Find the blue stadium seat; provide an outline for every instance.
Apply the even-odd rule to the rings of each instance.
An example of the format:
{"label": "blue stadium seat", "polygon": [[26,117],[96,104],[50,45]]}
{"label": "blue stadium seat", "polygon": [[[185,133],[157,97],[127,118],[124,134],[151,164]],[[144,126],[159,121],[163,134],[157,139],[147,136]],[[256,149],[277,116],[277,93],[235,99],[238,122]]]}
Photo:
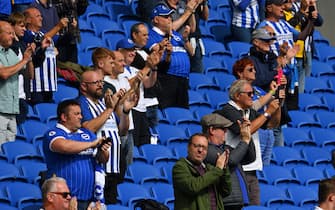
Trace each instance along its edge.
{"label": "blue stadium seat", "polygon": [[241,58],[248,54],[251,46],[251,44],[243,42],[236,41],[232,41],[227,44],[228,46],[228,48],[234,58]]}
{"label": "blue stadium seat", "polygon": [[40,103],[35,105],[34,108],[39,117],[41,121],[42,122],[46,123],[50,121],[50,120],[57,119],[57,104],[51,103]]}
{"label": "blue stadium seat", "polygon": [[334,168],[330,163],[329,166],[324,168],[324,172],[326,177],[329,178],[333,178],[335,175],[335,169]]}
{"label": "blue stadium seat", "polygon": [[311,188],[315,191],[317,191],[320,180],[327,178],[324,175],[323,171],[317,168],[310,166],[298,166],[293,168],[292,169],[293,173],[296,178],[298,179],[301,184]]}
{"label": "blue stadium seat", "polygon": [[332,66],[325,62],[322,62],[313,60],[312,63],[312,70],[311,75],[314,77],[324,77],[322,78],[332,75],[330,76],[335,76],[335,72],[332,67]]}
{"label": "blue stadium seat", "polygon": [[299,185],[299,180],[293,176],[293,175],[290,170],[282,166],[272,165],[265,165],[263,168],[264,177],[265,177],[269,184],[279,187],[283,188],[284,187],[294,185]]}
{"label": "blue stadium seat", "polygon": [[125,179],[134,183],[142,185],[147,185],[153,183],[157,183],[161,182],[164,183],[168,183],[168,181],[167,176],[166,178],[163,172],[159,169],[150,164],[149,164],[138,162],[129,165],[126,174]]}
{"label": "blue stadium seat", "polygon": [[137,201],[141,199],[146,199],[151,198],[149,199],[154,199],[154,198],[149,192],[147,189],[138,184],[123,182],[125,183],[118,184],[117,187],[118,196],[117,198],[121,203],[123,206],[127,206],[131,209],[133,209],[133,207],[136,202]]}
{"label": "blue stadium seat", "polygon": [[15,183],[10,183],[6,186],[6,190],[8,197],[11,201],[11,205],[16,206],[20,209],[28,208],[33,209],[38,209],[41,205],[42,201],[42,197],[40,188],[37,186],[32,184],[17,182],[13,182]]}
{"label": "blue stadium seat", "polygon": [[173,150],[176,157],[180,158],[184,157],[184,159],[187,155],[187,147],[188,143],[186,142],[183,143],[175,144],[169,147]]}
{"label": "blue stadium seat", "polygon": [[108,48],[112,50],[116,50],[116,45],[118,41],[125,38],[126,36],[124,32],[116,31],[115,31],[106,30],[102,32],[102,38],[107,44]]}
{"label": "blue stadium seat", "polygon": [[326,129],[322,128],[314,128],[310,130],[310,132],[311,136],[319,147],[327,148],[329,150],[335,149],[335,130]]}
{"label": "blue stadium seat", "polygon": [[[225,20],[221,20],[221,21],[215,24],[210,25],[208,26],[209,30],[214,36],[216,41],[224,43],[228,42],[230,37],[231,37],[230,23]],[[208,21],[207,23],[209,23]]]}
{"label": "blue stadium seat", "polygon": [[[0,162],[0,169],[1,167],[0,174],[0,182],[10,181],[14,181],[16,180],[25,182],[26,180],[21,174],[19,170],[15,165],[10,163]],[[0,190],[1,192],[1,188]]]}
{"label": "blue stadium seat", "polygon": [[171,162],[173,161],[166,163],[159,163],[155,164],[155,167],[158,167],[163,168],[161,169],[165,172],[164,173],[168,178],[169,183],[172,184],[172,171],[175,164],[175,162]]}
{"label": "blue stadium seat", "polygon": [[279,207],[275,210],[307,210],[305,208],[293,206],[287,206],[283,207]]}
{"label": "blue stadium seat", "polygon": [[153,164],[157,163],[157,162],[173,160],[177,160],[177,159],[176,155],[175,157],[172,151],[169,147],[163,145],[151,144],[144,144],[139,147],[139,150],[147,160],[148,163]]}
{"label": "blue stadium seat", "polygon": [[13,163],[16,165],[20,163],[35,162],[44,162],[44,158],[38,154],[36,149],[32,144],[20,141],[15,141],[11,142],[6,142],[1,145],[1,149],[8,159],[9,163]]}
{"label": "blue stadium seat", "polygon": [[226,49],[224,45],[220,42],[215,41],[210,39],[203,39],[205,48],[206,50],[206,54],[207,56],[211,56],[211,55],[216,53],[225,54],[230,54]]}
{"label": "blue stadium seat", "polygon": [[313,115],[313,114],[301,111],[297,111],[293,110],[288,112],[292,120],[293,121],[289,122],[289,126],[298,128],[307,127],[321,127],[321,126],[320,122],[317,121]]}
{"label": "blue stadium seat", "polygon": [[213,90],[208,90],[204,91],[200,91],[204,93],[206,100],[210,102],[212,108],[215,109],[219,109],[225,104],[229,101],[229,93],[227,91]]}
{"label": "blue stadium seat", "polygon": [[45,132],[50,128],[46,125],[46,124],[39,121],[31,120],[26,120],[22,125],[21,123],[21,128],[24,136],[27,142],[36,144],[35,143],[38,141],[41,141],[44,137]]}
{"label": "blue stadium seat", "polygon": [[78,64],[85,66],[91,66],[93,65],[91,57],[91,52],[87,52],[81,51],[79,52],[78,53]]}
{"label": "blue stadium seat", "polygon": [[[189,137],[194,134],[197,133],[202,132],[202,128],[200,124],[199,123],[199,122],[195,123],[181,124],[180,124],[177,126],[184,129],[187,136],[188,137]],[[169,145],[171,145],[170,143]]]}
{"label": "blue stadium seat", "polygon": [[209,102],[205,100],[204,96],[198,92],[193,90],[188,90],[189,104],[191,106],[196,106],[201,107],[199,106],[209,107],[211,106]]}
{"label": "blue stadium seat", "polygon": [[206,107],[199,107],[193,108],[195,107],[190,107],[190,108],[194,113],[197,119],[200,121],[203,116],[211,113],[215,111],[215,109],[214,108]]}
{"label": "blue stadium seat", "polygon": [[283,189],[280,188],[272,185],[261,184],[259,185],[260,189],[260,193],[261,205],[267,207],[272,207],[270,208],[279,207],[285,205],[292,205],[293,207],[294,203],[293,200],[288,197]]}
{"label": "blue stadium seat", "polygon": [[76,88],[64,85],[58,85],[58,90],[53,94],[53,98],[55,102],[55,103],[59,104],[58,103],[64,100],[70,99],[74,99],[78,97],[79,95],[79,90]]}
{"label": "blue stadium seat", "polygon": [[129,207],[120,205],[118,204],[113,205],[109,204],[111,205],[107,205],[107,210],[131,210]]}
{"label": "blue stadium seat", "polygon": [[321,168],[323,168],[328,167],[331,160],[331,156],[329,152],[327,150],[317,147],[306,147],[301,150],[304,158],[309,161],[309,165],[314,166]]}
{"label": "blue stadium seat", "polygon": [[304,93],[300,93],[299,96],[299,109],[302,111],[309,111],[307,112],[314,111],[329,111],[329,106],[328,108],[327,104],[324,104],[320,97],[317,95]]}
{"label": "blue stadium seat", "polygon": [[327,81],[324,80],[320,78],[310,77],[306,77],[305,80],[305,93],[335,93],[335,90],[331,88]]}
{"label": "blue stadium seat", "polygon": [[189,83],[190,89],[195,90],[197,91],[201,89],[210,90],[210,89],[219,90],[220,88],[212,79],[203,74],[199,73],[190,73],[189,78]]}
{"label": "blue stadium seat", "polygon": [[121,28],[120,30],[118,23],[111,20],[106,19],[108,20],[93,19],[92,21],[92,25],[94,26],[96,33],[97,36],[102,37],[103,34],[110,31],[113,32],[123,32]]}
{"label": "blue stadium seat", "polygon": [[129,19],[131,20],[123,20],[121,24],[124,31],[129,38],[131,34],[130,35],[130,30],[132,26],[136,23],[142,22],[139,20],[135,20]]}
{"label": "blue stadium seat", "polygon": [[188,139],[184,130],[174,125],[170,125],[159,123],[155,128],[157,132],[160,144],[167,145],[174,141],[184,141]]}
{"label": "blue stadium seat", "polygon": [[101,38],[96,36],[96,35],[89,33],[81,33],[81,41],[78,45],[78,51],[81,52],[86,52],[91,51],[95,48],[100,47],[104,47],[105,45],[105,44]]}
{"label": "blue stadium seat", "polygon": [[330,109],[330,111],[334,111],[335,109],[335,94],[329,93],[323,93],[322,96],[323,97],[321,97],[325,104],[327,104]]}
{"label": "blue stadium seat", "polygon": [[282,129],[282,133],[285,141],[284,141],[286,146],[295,147],[313,146],[317,145],[316,144],[312,138],[310,137],[309,132],[303,129],[299,128],[294,128],[288,127]]}
{"label": "blue stadium seat", "polygon": [[334,128],[335,126],[335,113],[333,112],[316,112],[315,115],[316,119],[320,122],[323,128]]}
{"label": "blue stadium seat", "polygon": [[[224,73],[225,72],[219,72],[221,73],[215,72],[216,73],[212,75],[213,80],[215,81],[215,83],[219,85],[221,90],[226,91],[228,91],[231,85],[236,79],[233,75]],[[210,73],[205,74],[207,75],[211,75]]]}
{"label": "blue stadium seat", "polygon": [[153,185],[152,184],[151,189],[152,193],[156,199],[158,201],[165,204],[166,205],[173,204],[174,200],[174,190],[172,184],[164,183],[157,183]]}
{"label": "blue stadium seat", "polygon": [[273,151],[272,149],[273,155],[273,160],[275,163],[275,164],[289,168],[292,168],[301,165],[308,165],[308,161],[303,157],[299,151],[293,148],[284,146],[285,147],[279,146],[275,147],[273,147]]}
{"label": "blue stadium seat", "polygon": [[188,109],[177,107],[168,107],[162,110],[162,111],[166,118],[169,122],[169,124],[177,125],[182,124],[195,123],[199,123],[197,119],[194,116],[192,112]]}
{"label": "blue stadium seat", "polygon": [[40,173],[41,172],[47,171],[47,167],[45,163],[32,162],[30,163],[18,164],[19,167],[22,172],[22,174],[30,183],[34,184],[39,185],[40,183],[41,178]]}
{"label": "blue stadium seat", "polygon": [[287,191],[290,198],[294,201],[295,205],[295,206],[299,206],[304,208],[306,209],[310,209],[317,205],[318,198],[317,193],[310,188],[309,187],[301,186],[291,186],[287,188]]}

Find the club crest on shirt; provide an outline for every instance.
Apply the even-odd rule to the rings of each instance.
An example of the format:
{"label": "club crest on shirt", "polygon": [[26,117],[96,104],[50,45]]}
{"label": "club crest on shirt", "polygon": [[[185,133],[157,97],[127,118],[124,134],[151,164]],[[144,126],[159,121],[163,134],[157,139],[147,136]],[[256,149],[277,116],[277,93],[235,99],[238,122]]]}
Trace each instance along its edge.
{"label": "club crest on shirt", "polygon": [[82,135],[81,133],[81,137],[86,140],[89,140],[90,138],[91,137],[87,134],[83,133]]}
{"label": "club crest on shirt", "polygon": [[49,136],[53,136],[57,133],[54,131],[50,131],[49,134]]}

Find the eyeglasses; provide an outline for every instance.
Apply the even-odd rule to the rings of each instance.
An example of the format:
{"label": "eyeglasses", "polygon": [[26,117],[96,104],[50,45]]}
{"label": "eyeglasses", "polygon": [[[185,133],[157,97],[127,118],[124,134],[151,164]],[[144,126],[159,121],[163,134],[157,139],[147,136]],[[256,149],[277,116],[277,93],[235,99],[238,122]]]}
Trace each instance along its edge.
{"label": "eyeglasses", "polygon": [[245,70],[249,71],[247,72],[256,72],[255,68],[253,67],[251,67]]}
{"label": "eyeglasses", "polygon": [[104,81],[102,80],[96,80],[98,81],[88,82],[83,82],[87,84],[98,85],[99,84],[100,86],[100,84],[103,85],[104,85]]}
{"label": "eyeglasses", "polygon": [[68,198],[69,195],[71,198],[71,193],[69,192],[49,192],[51,193],[61,195],[64,199]]}
{"label": "eyeglasses", "polygon": [[204,145],[198,144],[196,144],[192,143],[193,146],[198,149],[201,148],[205,150],[207,150],[208,147]]}
{"label": "eyeglasses", "polygon": [[248,95],[250,97],[252,97],[254,95],[254,91],[250,91],[248,92],[241,92],[239,93],[244,93]]}

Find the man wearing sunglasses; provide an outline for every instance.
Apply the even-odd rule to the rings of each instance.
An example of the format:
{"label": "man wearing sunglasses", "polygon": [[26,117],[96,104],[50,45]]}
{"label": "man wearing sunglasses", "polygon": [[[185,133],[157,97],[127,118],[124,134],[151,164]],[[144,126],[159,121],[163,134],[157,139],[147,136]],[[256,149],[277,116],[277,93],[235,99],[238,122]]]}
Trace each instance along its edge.
{"label": "man wearing sunglasses", "polygon": [[260,205],[259,189],[258,180],[256,174],[256,170],[262,170],[263,166],[261,156],[260,145],[258,133],[258,129],[264,125],[272,120],[275,120],[275,118],[271,119],[271,115],[273,115],[279,107],[279,102],[269,104],[269,105],[263,114],[259,113],[251,108],[253,104],[253,99],[254,91],[250,83],[246,80],[236,80],[231,86],[229,92],[230,101],[221,108],[223,109],[214,112],[221,115],[229,120],[234,123],[228,127],[226,138],[226,144],[236,149],[242,138],[239,122],[242,122],[246,120],[250,120],[250,131],[252,135],[252,140],[255,145],[256,156],[256,160],[251,163],[242,166],[245,173],[248,185],[249,197],[250,201],[250,205]]}

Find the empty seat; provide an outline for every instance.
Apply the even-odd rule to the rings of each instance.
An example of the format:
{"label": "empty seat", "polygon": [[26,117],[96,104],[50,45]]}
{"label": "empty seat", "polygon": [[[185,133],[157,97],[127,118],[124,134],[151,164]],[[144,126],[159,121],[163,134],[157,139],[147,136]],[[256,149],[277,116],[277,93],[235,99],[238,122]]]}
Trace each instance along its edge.
{"label": "empty seat", "polygon": [[297,206],[304,207],[305,209],[312,208],[316,205],[317,205],[318,198],[317,193],[308,187],[302,186],[291,186],[287,188],[287,191],[290,198],[294,201],[296,207]]}
{"label": "empty seat", "polygon": [[39,117],[42,122],[46,123],[54,119],[57,119],[57,104],[51,103],[39,103],[41,104],[36,104],[34,107]]}
{"label": "empty seat", "polygon": [[171,124],[176,124],[174,125],[193,123],[199,123],[197,119],[196,120],[192,112],[188,109],[177,107],[169,107],[162,110],[163,113]]}
{"label": "empty seat", "polygon": [[142,152],[143,156],[146,158],[148,163],[153,164],[154,164],[161,161],[178,160],[177,159],[176,155],[175,157],[171,149],[163,145],[149,144],[144,144],[139,147],[139,151]]}
{"label": "empty seat", "polygon": [[294,205],[294,203],[292,199],[287,196],[284,190],[278,187],[272,185],[260,184],[260,194],[261,204],[262,206],[271,207],[278,207],[282,205]]}
{"label": "empty seat", "polygon": [[329,85],[326,81],[320,78],[308,77],[306,77],[305,80],[305,93],[335,93],[335,92]]}
{"label": "empty seat", "polygon": [[317,192],[319,181],[326,178],[323,173],[323,171],[317,168],[310,166],[299,166],[292,168],[293,173],[296,178],[298,179],[301,184],[311,188]]}
{"label": "empty seat", "polygon": [[4,153],[8,159],[9,162],[16,164],[20,163],[33,162],[42,162],[44,161],[43,157],[38,154],[36,149],[32,144],[20,141],[15,141],[13,142],[6,142],[1,145],[1,148]]}
{"label": "empty seat", "polygon": [[331,156],[330,154],[327,150],[317,147],[306,147],[308,148],[303,148],[302,151],[303,157],[308,161],[311,166],[316,166],[320,168],[323,168],[328,167],[331,160]]}
{"label": "empty seat", "polygon": [[212,89],[218,90],[221,88],[216,84],[214,83],[212,79],[203,74],[199,73],[190,73],[189,78],[189,83],[190,89],[194,90],[207,89],[205,90]]}
{"label": "empty seat", "polygon": [[170,125],[164,124],[159,123],[156,128],[160,144],[167,145],[174,141],[184,141],[188,139],[184,130],[174,125]]}
{"label": "empty seat", "polygon": [[294,177],[290,170],[282,166],[271,165],[267,165],[263,167],[264,178],[265,176],[266,180],[267,178],[268,184],[274,185],[280,187],[284,187],[292,185],[299,185],[299,183],[298,179]]}
{"label": "empty seat", "polygon": [[64,100],[70,99],[74,99],[78,97],[79,95],[79,90],[76,88],[64,85],[58,85],[58,90],[55,92],[54,92],[53,96],[55,103],[59,104],[58,103]]}
{"label": "empty seat", "polygon": [[243,42],[236,41],[232,41],[227,44],[228,46],[229,51],[230,51],[234,58],[240,58],[248,54],[249,50],[250,50],[251,44]]}
{"label": "empty seat", "polygon": [[289,111],[289,114],[292,120],[289,124],[290,126],[299,128],[306,127],[321,127],[321,126],[320,122],[317,121],[313,115],[314,114],[304,112],[302,111]]}
{"label": "empty seat", "polygon": [[125,183],[118,184],[117,187],[118,196],[117,198],[121,203],[123,206],[127,206],[131,209],[133,209],[133,206],[136,202],[137,201],[141,199],[146,199],[150,198],[152,199],[153,197],[146,188],[145,188],[138,184],[123,182]]}
{"label": "empty seat", "polygon": [[157,168],[152,165],[144,163],[138,162],[137,162],[128,166],[127,172],[125,178],[137,184],[145,185],[147,184],[161,182],[166,182],[167,184],[168,180],[166,176]]}
{"label": "empty seat", "polygon": [[317,95],[304,93],[300,93],[299,96],[299,109],[302,111],[322,111],[329,111],[329,106],[328,108],[327,104],[324,104],[320,97]]}
{"label": "empty seat", "polygon": [[316,119],[320,122],[323,128],[331,128],[335,127],[335,113],[333,112],[316,112],[315,115]]}
{"label": "empty seat", "polygon": [[282,131],[283,136],[285,141],[284,141],[286,146],[295,147],[311,146],[315,146],[316,144],[314,140],[310,137],[309,132],[306,131],[306,130],[299,128],[291,128],[287,127],[289,128],[283,128]]}
{"label": "empty seat", "polygon": [[20,209],[28,208],[33,209],[37,209],[41,206],[42,198],[41,191],[39,187],[35,185],[26,183],[19,182],[16,182],[12,183],[8,183],[6,187],[6,191],[8,195],[8,197],[11,201],[12,206],[16,206]]}
{"label": "empty seat", "polygon": [[310,134],[311,132],[311,136],[319,147],[329,148],[329,150],[335,149],[335,131],[333,130],[321,128],[313,128],[315,129],[311,129]]}
{"label": "empty seat", "polygon": [[174,190],[172,184],[164,183],[157,183],[151,186],[151,190],[153,195],[157,200],[158,201],[165,204],[165,205],[169,205],[169,203],[173,203],[174,201]]}
{"label": "empty seat", "polygon": [[279,165],[291,168],[299,165],[308,165],[308,161],[301,155],[300,151],[290,147],[285,147],[277,146],[279,147],[274,147],[272,151],[273,153],[273,161],[278,165]]}
{"label": "empty seat", "polygon": [[23,134],[27,142],[34,143],[43,139],[45,133],[49,128],[46,124],[39,121],[31,120],[26,120],[21,126]]}

